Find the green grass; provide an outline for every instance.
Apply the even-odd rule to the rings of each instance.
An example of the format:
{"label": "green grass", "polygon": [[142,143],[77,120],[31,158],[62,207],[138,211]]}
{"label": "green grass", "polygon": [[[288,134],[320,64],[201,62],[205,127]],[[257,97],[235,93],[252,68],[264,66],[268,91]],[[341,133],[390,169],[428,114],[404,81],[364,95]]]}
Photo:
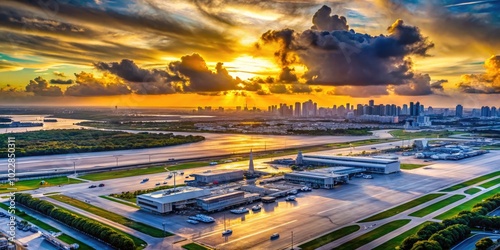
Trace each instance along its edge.
{"label": "green grass", "polygon": [[112,201],[125,205],[136,208],[138,208],[140,207],[136,205],[129,202],[125,201],[121,199],[108,196],[102,195],[103,196],[99,196],[99,197]]}
{"label": "green grass", "polygon": [[403,130],[393,130],[389,132],[392,136],[393,136],[399,139],[403,139],[408,140],[406,139],[425,138],[443,138],[456,134],[463,134],[463,132],[455,131],[431,131],[411,132],[406,132]]}
{"label": "green grass", "polygon": [[[35,225],[40,228],[50,232],[60,232],[60,230],[47,224],[46,223],[35,218],[23,212],[22,212],[18,209],[16,209],[15,214],[18,217]],[[9,206],[3,203],[0,203],[0,207],[6,210],[9,210]]]}
{"label": "green grass", "polygon": [[[55,195],[53,196],[49,196],[49,198],[54,199],[67,204],[81,209],[94,214],[131,228],[146,234],[159,238],[164,236],[163,230],[159,229],[153,227],[140,222],[137,222],[117,214],[108,211],[102,208],[97,207],[92,205],[67,196],[61,195]],[[167,232],[165,236],[170,236],[174,234],[172,234]]]}
{"label": "green grass", "polygon": [[337,230],[320,237],[305,243],[299,246],[301,249],[306,250],[310,250],[315,249],[331,242],[346,236],[359,230],[361,226],[355,225],[351,225],[353,226],[348,226]]}
{"label": "green grass", "polygon": [[[17,192],[21,191],[30,190],[46,187],[47,187],[70,184],[82,183],[82,181],[80,180],[69,178],[69,182],[68,183],[68,178],[65,176],[61,176],[63,177],[58,177],[43,179],[26,180],[24,180],[16,182],[14,186],[10,186],[8,183],[0,184],[0,193],[8,193],[13,190],[9,190],[6,188],[17,188]],[[42,180],[44,180],[45,184],[44,185],[40,185],[40,184]]]}
{"label": "green grass", "polygon": [[494,177],[500,176],[500,171],[496,171],[498,172],[495,172],[485,175],[466,181],[455,185],[445,189],[441,190],[440,192],[449,192],[457,190],[461,188],[467,187],[478,183]]}
{"label": "green grass", "polygon": [[500,183],[500,178],[497,178],[497,179],[481,184],[480,187],[487,188],[489,188],[496,185]]}
{"label": "green grass", "polygon": [[387,218],[398,214],[412,208],[437,198],[445,194],[428,194],[426,195],[408,202],[393,208],[377,214],[365,219],[359,222],[366,222],[375,221]]}
{"label": "green grass", "polygon": [[48,192],[50,193],[45,193],[43,194],[44,196],[56,194],[59,194],[61,192]]}
{"label": "green grass", "polygon": [[431,222],[425,222],[397,236],[373,249],[374,250],[393,250],[400,245],[403,240],[408,237],[416,233],[427,224]]}
{"label": "green grass", "polygon": [[424,164],[413,164],[401,163],[400,166],[401,170],[402,169],[408,170],[415,169],[426,166],[428,165]]}
{"label": "green grass", "polygon": [[183,245],[182,248],[189,250],[209,250],[212,248],[208,248],[204,246],[200,245],[196,243],[188,243],[190,244]]}
{"label": "green grass", "polygon": [[481,189],[477,188],[471,188],[466,190],[463,192],[470,195],[472,195],[476,193],[481,191]]}
{"label": "green grass", "polygon": [[340,250],[349,250],[356,249],[369,243],[395,230],[409,223],[411,220],[407,219],[405,220],[400,220],[392,221],[372,230],[371,231],[343,244],[338,247],[334,248]]}
{"label": "green grass", "polygon": [[456,215],[461,211],[467,210],[467,211],[472,209],[475,204],[480,202],[485,199],[491,197],[496,194],[500,191],[500,187],[490,191],[476,197],[451,209],[446,212],[439,215],[434,218],[435,219],[443,220],[446,219],[450,218]]}
{"label": "green grass", "polygon": [[70,244],[77,243],[79,246],[78,250],[93,250],[95,249],[91,247],[83,242],[76,239],[70,236],[65,234],[62,234],[57,237],[57,238],[66,243]]}
{"label": "green grass", "polygon": [[[127,177],[143,175],[161,173],[167,173],[164,166],[156,166],[152,167],[140,168],[136,169],[120,170],[105,172],[96,173],[88,174],[82,176],[79,178],[93,181],[97,181]],[[192,163],[187,163],[176,165],[166,166],[170,171],[186,169],[207,166],[210,164],[207,162],[190,162]]]}
{"label": "green grass", "polygon": [[[144,249],[147,245],[147,242],[133,235],[123,231],[110,225],[105,225],[111,228],[112,228],[117,231],[120,232],[129,237],[133,240],[135,245],[137,246],[136,250]],[[104,224],[98,221],[83,215],[67,209],[59,206],[55,205],[57,209],[63,210],[70,213],[74,214],[80,217],[85,218],[91,221],[95,221],[97,223],[104,225],[106,224]]]}
{"label": "green grass", "polygon": [[423,217],[442,208],[446,206],[462,199],[466,197],[465,195],[459,195],[457,194],[435,203],[419,210],[408,215],[410,216],[419,217]]}

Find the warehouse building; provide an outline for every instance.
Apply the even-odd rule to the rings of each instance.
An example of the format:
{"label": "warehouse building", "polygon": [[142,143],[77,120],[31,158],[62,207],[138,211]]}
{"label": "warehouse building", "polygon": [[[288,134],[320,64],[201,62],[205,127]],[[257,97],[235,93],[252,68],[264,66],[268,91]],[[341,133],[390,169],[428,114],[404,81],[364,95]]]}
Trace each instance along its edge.
{"label": "warehouse building", "polygon": [[286,181],[293,183],[307,185],[313,187],[319,188],[330,189],[339,184],[346,183],[353,175],[364,172],[364,169],[349,167],[331,167],[329,168],[323,168],[310,171],[298,171],[290,173],[286,173],[284,177]]}
{"label": "warehouse building", "polygon": [[196,178],[190,182],[190,185],[200,185],[215,184],[224,183],[243,180],[244,172],[243,170],[219,169],[221,170],[215,170],[207,171],[203,173],[197,173],[190,175]]}
{"label": "warehouse building", "polygon": [[208,212],[219,211],[229,208],[251,203],[261,198],[260,197],[259,194],[246,193],[242,191],[237,191],[235,192],[227,193],[209,197],[199,198],[197,200],[197,205],[204,210]]}
{"label": "warehouse building", "polygon": [[175,191],[173,189],[163,190],[151,193],[141,195],[137,196],[137,204],[141,209],[149,212],[162,214],[171,212],[175,210],[183,208],[187,205],[196,203],[196,199],[201,197],[210,195],[212,193],[210,191],[193,187],[184,187],[182,188],[176,188]]}
{"label": "warehouse building", "polygon": [[321,166],[326,166],[335,167],[340,166],[358,168],[365,170],[367,172],[386,174],[394,173],[400,171],[400,164],[399,160],[395,159],[385,159],[369,157],[358,157],[336,156],[328,156],[306,155],[302,156],[300,153],[297,157],[296,162],[300,162],[304,165]]}

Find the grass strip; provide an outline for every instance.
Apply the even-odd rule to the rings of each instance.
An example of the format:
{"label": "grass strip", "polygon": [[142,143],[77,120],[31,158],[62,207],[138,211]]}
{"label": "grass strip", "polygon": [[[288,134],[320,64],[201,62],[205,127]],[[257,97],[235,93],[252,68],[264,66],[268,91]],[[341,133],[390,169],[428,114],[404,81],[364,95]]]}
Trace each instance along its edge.
{"label": "grass strip", "polygon": [[392,221],[372,230],[369,232],[347,242],[333,249],[344,250],[349,250],[356,249],[365,245],[391,232],[409,223],[412,220],[406,219],[404,220],[400,220]]}
{"label": "grass strip", "polygon": [[393,131],[389,131],[389,134],[399,139],[403,139],[408,140],[406,139],[425,138],[443,138],[448,137],[451,135],[459,134],[463,134],[463,132],[455,131],[427,131],[411,132],[407,132],[403,130],[391,130]]}
{"label": "grass strip", "polygon": [[430,205],[417,211],[410,214],[408,215],[410,216],[419,217],[423,217],[442,208],[446,206],[462,199],[466,197],[465,195],[458,195],[458,194],[449,197],[445,199]]}
{"label": "grass strip", "polygon": [[470,211],[476,203],[478,203],[485,199],[491,197],[496,194],[500,191],[500,187],[480,195],[472,199],[453,208],[433,218],[436,219],[442,220],[450,218],[456,215],[461,211],[465,210]]}
{"label": "grass strip", "polygon": [[109,197],[111,196],[101,195],[103,196],[99,196],[99,197],[112,201],[125,205],[136,208],[138,208],[140,207],[130,202],[125,201],[117,198]]}
{"label": "grass strip", "polygon": [[174,234],[168,233],[164,234],[163,230],[156,228],[140,222],[135,221],[114,213],[110,212],[106,210],[70,197],[62,195],[55,195],[53,196],[49,196],[49,198],[53,199],[81,209],[112,221],[123,225],[141,232],[158,238],[166,236],[170,236]]}
{"label": "grass strip", "polygon": [[428,194],[426,195],[418,198],[390,209],[377,214],[363,220],[359,221],[360,223],[365,222],[375,221],[387,218],[398,214],[412,208],[432,200],[444,195],[445,194]]}
{"label": "grass strip", "polygon": [[470,195],[472,195],[476,193],[481,191],[481,189],[477,188],[471,188],[466,190],[463,192]]}
{"label": "grass strip", "polygon": [[[122,233],[126,235],[132,239],[137,247],[136,250],[140,249],[144,249],[147,245],[147,242],[133,235],[123,231],[119,229],[109,225],[106,225],[112,228],[117,231]],[[87,219],[91,221],[96,221],[94,222],[99,223],[105,225],[104,223],[98,221],[94,219],[90,218],[86,216],[70,210],[56,205],[54,203],[54,206],[58,209],[63,210],[76,215],[83,218]]]}
{"label": "grass strip", "polygon": [[470,186],[486,180],[495,177],[500,176],[500,171],[496,171],[498,172],[495,172],[485,175],[466,181],[455,185],[445,189],[444,189],[439,192],[449,192],[457,190],[461,188]]}
{"label": "grass strip", "polygon": [[500,178],[497,178],[497,179],[481,184],[480,187],[487,188],[489,188],[496,185],[500,183]]}
{"label": "grass strip", "polygon": [[79,246],[78,250],[95,250],[93,249],[95,248],[91,247],[83,242],[76,239],[66,234],[62,234],[57,237],[57,238],[66,243],[70,244],[77,243]]}
{"label": "grass strip", "polygon": [[303,244],[299,246],[301,249],[306,250],[312,250],[322,246],[336,240],[346,236],[359,230],[361,226],[355,225],[351,225],[353,226],[348,226],[337,230],[310,241]]}
{"label": "grass strip", "polygon": [[406,238],[416,233],[427,224],[431,222],[425,222],[411,229],[404,232],[379,246],[373,249],[374,250],[393,250],[397,248],[401,243]]}
{"label": "grass strip", "polygon": [[[165,166],[152,166],[154,167],[149,167],[134,169],[120,170],[104,172],[88,174],[82,176],[79,178],[93,181],[97,181],[127,177],[143,175],[151,174],[164,173],[166,174]],[[190,162],[192,163],[187,163],[169,166],[166,167],[171,171],[181,170],[186,169],[207,166],[209,166],[209,162]]]}
{"label": "grass strip", "polygon": [[[49,187],[61,185],[72,184],[82,183],[83,181],[66,177],[65,175],[60,177],[56,177],[52,178],[42,179],[24,180],[16,182],[14,186],[10,186],[10,184],[6,183],[0,184],[0,193],[9,193],[13,190],[9,190],[6,188],[17,188],[17,192],[36,189],[45,187]],[[45,184],[41,185],[40,183],[45,180]]]}
{"label": "grass strip", "polygon": [[410,170],[415,169],[422,167],[427,166],[426,164],[413,164],[401,163],[400,165],[400,169]]}
{"label": "grass strip", "polygon": [[182,248],[189,250],[211,250],[211,248],[206,247],[193,242],[194,243],[190,243],[182,246]]}
{"label": "grass strip", "polygon": [[[46,223],[35,218],[29,215],[24,212],[22,212],[18,209],[16,207],[15,211],[15,215],[20,218],[33,224],[40,228],[45,230],[49,232],[61,232],[60,230],[47,224]],[[8,211],[9,210],[9,206],[3,203],[0,203],[0,207]]]}

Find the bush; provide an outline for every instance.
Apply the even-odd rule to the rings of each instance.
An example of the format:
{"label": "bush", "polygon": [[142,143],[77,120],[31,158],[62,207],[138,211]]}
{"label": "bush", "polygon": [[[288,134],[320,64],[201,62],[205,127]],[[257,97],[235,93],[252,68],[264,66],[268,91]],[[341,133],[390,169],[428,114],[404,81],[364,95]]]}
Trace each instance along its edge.
{"label": "bush", "polygon": [[490,247],[493,246],[494,243],[490,238],[486,237],[476,242],[476,244],[475,245],[477,250],[486,250]]}

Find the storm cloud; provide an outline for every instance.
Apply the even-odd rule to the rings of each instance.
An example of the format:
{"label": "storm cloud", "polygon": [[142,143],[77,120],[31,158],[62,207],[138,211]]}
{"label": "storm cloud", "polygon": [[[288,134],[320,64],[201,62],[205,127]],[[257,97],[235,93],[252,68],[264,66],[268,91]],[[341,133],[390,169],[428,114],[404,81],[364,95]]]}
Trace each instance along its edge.
{"label": "storm cloud", "polygon": [[66,80],[62,79],[51,79],[50,82],[52,84],[73,84],[74,82],[74,81],[70,79]]}
{"label": "storm cloud", "polygon": [[28,92],[32,92],[35,96],[60,96],[64,95],[60,87],[54,86],[49,86],[48,81],[40,76],[36,78],[32,80],[31,80],[25,88],[27,93]]}
{"label": "storm cloud", "polygon": [[121,81],[117,78],[108,74],[104,74],[102,78],[97,78],[91,73],[86,72],[82,71],[81,73],[75,73],[76,80],[76,84],[71,86],[66,89],[65,95],[70,96],[105,96],[120,95],[124,95],[132,93],[128,86]]}
{"label": "storm cloud", "polygon": [[462,80],[458,85],[459,89],[463,92],[468,93],[491,94],[500,94],[500,55],[494,55],[487,59],[484,64],[485,73],[481,74],[469,74],[461,76]]}

